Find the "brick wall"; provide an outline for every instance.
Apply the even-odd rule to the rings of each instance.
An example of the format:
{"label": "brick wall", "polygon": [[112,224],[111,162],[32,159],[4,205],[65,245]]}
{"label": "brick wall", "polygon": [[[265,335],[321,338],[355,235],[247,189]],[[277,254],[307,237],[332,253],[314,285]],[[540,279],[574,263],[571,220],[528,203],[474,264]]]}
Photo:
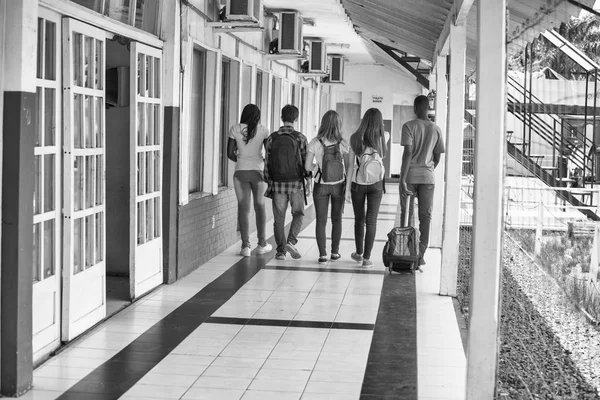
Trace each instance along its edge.
{"label": "brick wall", "polygon": [[[207,196],[191,201],[186,205],[179,208],[178,216],[177,259],[177,279],[184,277],[241,239],[237,228],[237,200],[234,190],[231,188],[222,190],[217,196]],[[267,229],[273,222],[271,199],[266,199]],[[255,216],[252,209],[250,219],[250,234],[256,231]],[[212,215],[215,215],[215,228],[212,228]],[[251,239],[252,249],[256,246],[255,239]]]}
{"label": "brick wall", "polygon": [[[206,196],[198,199],[192,200],[186,205],[179,208],[178,239],[178,258],[177,275],[178,279],[188,274],[207,261],[224,250],[239,239],[237,228],[237,200],[233,189],[225,189],[213,196]],[[213,226],[213,215],[214,217],[214,229]]]}

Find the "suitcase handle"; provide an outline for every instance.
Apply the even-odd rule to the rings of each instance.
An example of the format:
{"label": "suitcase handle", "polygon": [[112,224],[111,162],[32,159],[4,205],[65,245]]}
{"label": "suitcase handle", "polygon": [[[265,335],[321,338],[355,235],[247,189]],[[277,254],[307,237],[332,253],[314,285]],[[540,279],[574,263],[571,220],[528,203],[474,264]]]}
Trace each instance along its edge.
{"label": "suitcase handle", "polygon": [[408,227],[409,225],[410,206],[411,202],[411,197],[413,196],[404,196],[406,197],[405,204],[405,214],[403,224],[402,228],[403,227]]}

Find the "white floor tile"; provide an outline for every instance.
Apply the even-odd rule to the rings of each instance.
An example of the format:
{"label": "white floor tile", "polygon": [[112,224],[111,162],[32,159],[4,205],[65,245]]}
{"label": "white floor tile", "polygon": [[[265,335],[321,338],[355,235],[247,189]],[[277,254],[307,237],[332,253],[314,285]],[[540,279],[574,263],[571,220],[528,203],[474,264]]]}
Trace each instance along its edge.
{"label": "white floor tile", "polygon": [[183,387],[167,386],[146,385],[136,384],[129,391],[125,393],[125,396],[131,396],[147,398],[160,399],[179,399],[188,390],[188,386]]}
{"label": "white floor tile", "polygon": [[249,390],[273,391],[292,392],[301,394],[304,390],[308,379],[304,380],[291,380],[269,379],[254,379],[250,385]]}
{"label": "white floor tile", "polygon": [[260,367],[256,367],[252,368],[247,366],[240,367],[224,366],[218,366],[212,365],[203,372],[202,377],[234,377],[251,379],[255,377],[258,372]]}
{"label": "white floor tile", "polygon": [[202,387],[207,388],[211,388],[234,389],[243,390],[247,389],[250,384],[253,380],[251,378],[229,377],[220,377],[206,376],[202,375],[194,384],[193,387],[196,388]]}
{"label": "white floor tile", "polygon": [[188,390],[182,398],[182,400],[237,400],[241,399],[244,393],[244,390],[227,389],[213,388],[195,387]]}
{"label": "white floor tile", "polygon": [[286,392],[272,391],[247,390],[241,400],[299,400],[302,394],[298,393]]}

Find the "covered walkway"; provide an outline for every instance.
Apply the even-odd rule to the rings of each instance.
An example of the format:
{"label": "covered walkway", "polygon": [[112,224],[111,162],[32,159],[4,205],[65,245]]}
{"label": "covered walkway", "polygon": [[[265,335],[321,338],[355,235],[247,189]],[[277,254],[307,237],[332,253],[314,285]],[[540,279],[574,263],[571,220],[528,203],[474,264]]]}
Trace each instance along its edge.
{"label": "covered walkway", "polygon": [[461,317],[456,315],[452,299],[438,296],[441,254],[436,248],[428,254],[424,273],[389,275],[381,265],[381,252],[387,233],[396,223],[399,194],[396,185],[389,185],[381,209],[374,252],[376,268],[365,270],[348,257],[354,248],[352,214],[345,212],[340,260],[319,266],[312,206],[308,210],[298,247],[304,256],[299,260],[275,261],[273,254],[243,258],[238,255],[239,242],[176,284],[159,288],[70,345],[35,371],[33,389],[21,398],[30,399],[224,399],[464,399],[466,360],[459,328]]}

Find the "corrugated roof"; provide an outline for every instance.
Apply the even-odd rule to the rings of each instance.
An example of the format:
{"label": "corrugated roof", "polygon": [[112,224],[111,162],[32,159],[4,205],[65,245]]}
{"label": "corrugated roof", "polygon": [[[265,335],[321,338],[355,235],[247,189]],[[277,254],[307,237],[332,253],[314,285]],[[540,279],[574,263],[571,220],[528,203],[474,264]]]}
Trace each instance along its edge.
{"label": "corrugated roof", "polygon": [[[369,50],[376,61],[390,66],[394,65],[394,61],[384,52],[369,41],[374,40],[423,59],[432,63],[437,42],[452,8],[453,0],[341,0],[349,15],[357,32],[367,41]],[[518,51],[525,43],[529,42],[541,32],[554,27],[580,13],[581,9],[568,1],[562,0],[509,0],[507,8],[509,12],[508,37],[509,51]],[[477,28],[477,6],[475,2],[471,8],[467,20],[467,73],[474,71],[476,62]],[[577,0],[582,4],[592,7],[596,0]]]}

